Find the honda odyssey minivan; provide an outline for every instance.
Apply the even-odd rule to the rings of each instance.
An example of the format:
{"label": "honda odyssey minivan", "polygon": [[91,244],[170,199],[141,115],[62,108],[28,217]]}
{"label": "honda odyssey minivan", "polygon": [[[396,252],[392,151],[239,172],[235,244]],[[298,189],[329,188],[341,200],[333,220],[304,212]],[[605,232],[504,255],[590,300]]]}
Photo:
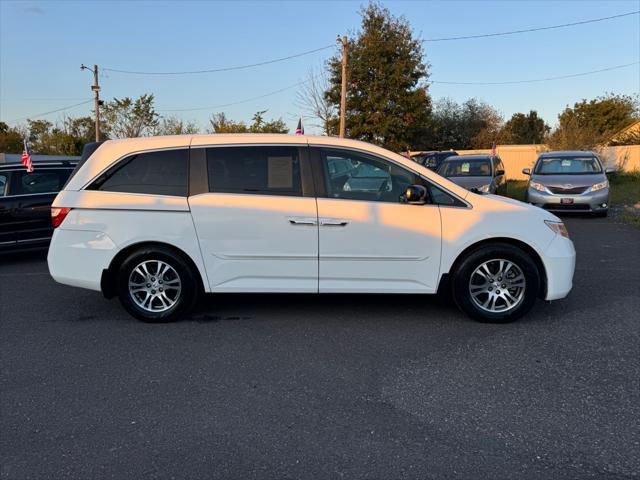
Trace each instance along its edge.
{"label": "honda odyssey minivan", "polygon": [[60,283],[100,291],[108,298],[118,296],[125,309],[140,320],[158,322],[184,318],[202,293],[234,292],[432,294],[448,286],[457,305],[470,316],[481,321],[507,322],[530,311],[537,298],[553,300],[565,297],[571,289],[576,252],[563,224],[554,214],[514,200],[470,192],[407,158],[367,143],[330,137],[228,134],[155,137],[105,141],[83,160],[54,202],[51,211],[54,233],[47,260],[52,277]]}

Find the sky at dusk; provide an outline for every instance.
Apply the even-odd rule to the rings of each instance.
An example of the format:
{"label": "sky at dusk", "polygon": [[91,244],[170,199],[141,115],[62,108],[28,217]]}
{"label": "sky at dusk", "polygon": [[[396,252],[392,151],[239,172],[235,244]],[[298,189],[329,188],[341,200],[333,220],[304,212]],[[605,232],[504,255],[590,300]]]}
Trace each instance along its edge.
{"label": "sky at dusk", "polygon": [[[335,44],[336,35],[358,31],[362,1],[156,1],[0,1],[0,120],[13,124],[23,122],[26,117],[60,120],[63,115],[78,116],[91,113],[91,103],[40,117],[33,116],[91,99],[91,73],[79,69],[81,63],[101,66],[102,97],[107,100],[153,92],[159,113],[194,121],[204,129],[212,112],[224,111],[231,119],[248,121],[257,110],[268,110],[266,118],[282,117],[293,130],[302,112],[296,104],[296,88],[283,89],[306,79],[311,68],[318,71],[335,51],[334,47],[286,61],[243,70],[191,75],[132,75],[106,70],[175,71],[221,68],[270,60]],[[382,3],[395,15],[404,15],[423,42],[431,81],[492,82],[535,79],[574,74],[640,61],[640,15],[633,15],[602,22],[544,31],[476,39],[434,42],[429,39],[500,32],[581,21],[640,10],[640,1],[491,1],[387,1]],[[434,100],[447,96],[459,102],[474,96],[496,107],[507,118],[516,112],[536,109],[551,126],[557,122],[557,115],[566,105],[610,92],[634,95],[640,91],[640,64],[624,68],[556,81],[507,85],[457,85],[434,83],[428,89]],[[282,90],[270,96],[230,106],[220,106]]]}

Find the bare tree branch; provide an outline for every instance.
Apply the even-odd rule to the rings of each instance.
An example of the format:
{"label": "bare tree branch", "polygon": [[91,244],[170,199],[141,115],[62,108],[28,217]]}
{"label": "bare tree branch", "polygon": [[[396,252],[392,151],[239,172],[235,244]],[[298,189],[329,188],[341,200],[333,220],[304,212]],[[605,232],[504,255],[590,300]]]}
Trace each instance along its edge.
{"label": "bare tree branch", "polygon": [[321,70],[317,72],[310,68],[307,77],[307,81],[303,83],[296,95],[295,105],[303,111],[310,118],[314,120],[310,125],[321,129],[324,135],[329,135],[330,129],[330,122],[336,117],[337,113],[335,107],[325,98],[325,93],[328,89],[328,79],[325,71]]}

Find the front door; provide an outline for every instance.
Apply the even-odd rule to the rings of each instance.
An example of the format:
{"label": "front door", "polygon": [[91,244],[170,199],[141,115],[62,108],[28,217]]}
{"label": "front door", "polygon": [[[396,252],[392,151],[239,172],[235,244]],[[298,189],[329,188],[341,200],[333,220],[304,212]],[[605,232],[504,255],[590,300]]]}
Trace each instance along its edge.
{"label": "front door", "polygon": [[318,198],[319,236],[319,292],[434,293],[437,289],[441,249],[441,230],[440,211],[437,205],[412,205],[401,203],[400,198],[408,185],[423,182],[416,174],[386,159],[346,149],[319,148],[313,152],[317,167],[316,176],[322,176],[325,195]]}
{"label": "front door", "polygon": [[53,231],[51,223],[51,204],[73,170],[69,168],[36,168],[31,174],[25,170],[14,171],[10,191],[17,201],[17,206],[14,217],[16,221],[17,231],[17,241],[22,246],[45,242],[51,238]]}
{"label": "front door", "polygon": [[209,192],[189,197],[189,203],[205,263],[211,292],[318,292],[318,233],[316,200],[312,192],[303,188],[302,176],[307,167],[307,147],[289,146],[230,146],[206,148]]}

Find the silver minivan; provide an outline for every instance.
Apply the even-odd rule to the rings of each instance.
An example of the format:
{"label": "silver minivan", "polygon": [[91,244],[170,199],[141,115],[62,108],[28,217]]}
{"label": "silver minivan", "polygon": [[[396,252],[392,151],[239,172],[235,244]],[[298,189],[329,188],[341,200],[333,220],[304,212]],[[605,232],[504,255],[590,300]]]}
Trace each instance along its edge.
{"label": "silver minivan", "polygon": [[525,201],[548,210],[556,212],[583,212],[592,213],[598,216],[606,216],[609,208],[609,184],[606,174],[614,171],[609,168],[605,169],[597,155],[590,151],[554,151],[542,153],[538,158],[533,169],[525,168],[522,173],[530,176],[525,195]]}

